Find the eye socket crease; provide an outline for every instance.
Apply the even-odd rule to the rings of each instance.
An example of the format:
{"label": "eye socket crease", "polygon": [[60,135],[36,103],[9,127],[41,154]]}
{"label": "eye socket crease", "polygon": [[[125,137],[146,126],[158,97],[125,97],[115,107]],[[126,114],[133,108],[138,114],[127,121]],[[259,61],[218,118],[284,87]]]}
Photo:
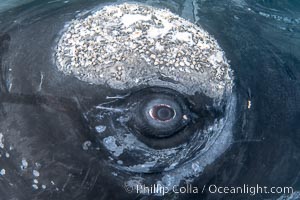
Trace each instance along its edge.
{"label": "eye socket crease", "polygon": [[[195,98],[191,98],[190,96],[175,90],[169,88],[156,86],[147,87],[132,88],[124,98],[114,99],[110,102],[106,102],[104,107],[99,105],[95,107],[94,111],[89,114],[88,118],[93,119],[89,121],[91,128],[98,126],[100,124],[111,124],[111,128],[107,128],[109,134],[115,132],[122,132],[132,134],[141,142],[147,146],[154,149],[163,149],[175,147],[190,141],[194,134],[197,133],[205,127],[213,122],[215,114],[215,110],[207,110],[207,108],[211,107],[210,102],[202,96],[198,96]],[[164,117],[162,113],[158,113],[160,109],[166,109]],[[209,106],[205,106],[206,102]]]}

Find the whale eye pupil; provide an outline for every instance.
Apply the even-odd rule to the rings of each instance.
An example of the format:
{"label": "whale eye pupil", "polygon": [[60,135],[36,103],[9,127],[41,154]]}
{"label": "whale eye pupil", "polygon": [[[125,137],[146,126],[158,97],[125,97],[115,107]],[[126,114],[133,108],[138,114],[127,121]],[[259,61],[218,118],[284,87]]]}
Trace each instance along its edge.
{"label": "whale eye pupil", "polygon": [[168,121],[174,118],[176,114],[175,110],[171,107],[172,106],[161,104],[163,105],[155,105],[149,112],[150,115],[153,119],[158,120],[164,122],[164,121]]}

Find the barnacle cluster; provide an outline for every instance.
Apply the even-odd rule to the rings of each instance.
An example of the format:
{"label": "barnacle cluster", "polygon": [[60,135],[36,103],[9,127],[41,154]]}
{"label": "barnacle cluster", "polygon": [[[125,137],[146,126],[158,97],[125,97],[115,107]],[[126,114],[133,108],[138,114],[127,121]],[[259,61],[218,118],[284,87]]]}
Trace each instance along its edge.
{"label": "barnacle cluster", "polygon": [[83,18],[77,18],[70,22],[60,39],[57,46],[56,57],[58,68],[66,74],[71,74],[82,80],[90,83],[99,84],[108,83],[112,88],[124,89],[145,83],[149,83],[155,86],[154,82],[158,80],[157,73],[172,79],[179,84],[183,91],[187,93],[193,93],[200,88],[206,88],[208,89],[201,91],[212,97],[217,97],[223,94],[225,89],[231,88],[232,83],[229,65],[221,49],[214,38],[201,28],[183,19],[169,11],[138,4],[124,4],[112,6],[107,6]]}

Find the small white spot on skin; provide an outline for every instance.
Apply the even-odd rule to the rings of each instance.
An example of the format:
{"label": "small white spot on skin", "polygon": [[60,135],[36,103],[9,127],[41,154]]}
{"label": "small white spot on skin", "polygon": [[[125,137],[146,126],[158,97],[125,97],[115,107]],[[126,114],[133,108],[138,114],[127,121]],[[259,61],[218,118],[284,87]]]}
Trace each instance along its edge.
{"label": "small white spot on skin", "polygon": [[32,187],[36,190],[39,188],[36,184],[33,184]]}
{"label": "small white spot on skin", "polygon": [[36,170],[33,170],[33,174],[35,177],[39,177],[40,173]]}
{"label": "small white spot on skin", "polygon": [[4,141],[3,136],[2,132],[1,134],[0,132],[0,148],[2,148],[3,150],[4,146],[3,141]]}
{"label": "small white spot on skin", "polygon": [[189,120],[188,119],[187,115],[183,115],[183,119],[185,120]]}
{"label": "small white spot on skin", "polygon": [[26,159],[22,159],[22,161],[21,166],[20,166],[22,170],[25,170],[28,166],[28,161],[27,163]]}
{"label": "small white spot on skin", "polygon": [[6,170],[5,169],[1,169],[0,174],[2,176],[4,176],[6,174]]}
{"label": "small white spot on skin", "polygon": [[251,100],[248,100],[247,103],[247,108],[250,109],[252,104],[251,105]]}
{"label": "small white spot on skin", "polygon": [[88,150],[91,145],[92,145],[91,141],[85,141],[82,145],[83,150],[86,150],[84,151]]}
{"label": "small white spot on skin", "polygon": [[32,181],[36,184],[38,184],[38,180],[36,179],[35,179]]}
{"label": "small white spot on skin", "polygon": [[198,166],[200,165],[196,162],[192,164],[192,168],[194,171],[194,172],[198,173],[202,171],[204,169],[200,166]]}
{"label": "small white spot on skin", "polygon": [[50,182],[52,183],[50,184],[55,185],[55,182],[53,181]]}
{"label": "small white spot on skin", "polygon": [[41,91],[44,77],[44,75],[41,71],[40,76],[41,74],[40,82],[38,87],[38,91]]}
{"label": "small white spot on skin", "polygon": [[96,126],[96,131],[99,133],[101,133],[105,131],[106,130],[106,126],[105,126],[100,125]]}
{"label": "small white spot on skin", "polygon": [[8,158],[11,156],[9,155],[11,154],[7,153],[4,155]]}
{"label": "small white spot on skin", "polygon": [[37,162],[36,161],[35,166],[38,168],[42,167],[41,166],[41,164]]}
{"label": "small white spot on skin", "polygon": [[12,87],[12,83],[10,83],[9,86],[8,91],[11,92]]}
{"label": "small white spot on skin", "polygon": [[42,189],[46,189],[46,185],[42,185]]}
{"label": "small white spot on skin", "polygon": [[114,172],[112,172],[113,177],[114,176],[118,176],[118,174]]}
{"label": "small white spot on skin", "polygon": [[122,160],[118,160],[117,163],[121,165],[123,164],[123,161]]}

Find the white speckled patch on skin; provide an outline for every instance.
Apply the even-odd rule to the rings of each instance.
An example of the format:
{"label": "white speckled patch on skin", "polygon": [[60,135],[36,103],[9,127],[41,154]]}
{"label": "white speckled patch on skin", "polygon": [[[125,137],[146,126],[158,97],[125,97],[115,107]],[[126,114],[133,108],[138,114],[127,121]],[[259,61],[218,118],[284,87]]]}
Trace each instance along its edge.
{"label": "white speckled patch on skin", "polygon": [[[143,84],[166,86],[177,89],[187,94],[193,94],[198,90],[213,98],[221,98],[224,92],[231,92],[232,85],[231,70],[223,52],[214,38],[201,28],[183,19],[167,10],[163,10],[139,4],[122,4],[115,6],[107,6],[102,9],[91,14],[84,18],[78,18],[70,22],[60,39],[56,51],[56,58],[58,69],[67,74],[71,74],[83,81],[95,84],[108,84],[110,87],[118,89],[126,89]],[[175,81],[173,83],[160,80],[165,76]]]}

